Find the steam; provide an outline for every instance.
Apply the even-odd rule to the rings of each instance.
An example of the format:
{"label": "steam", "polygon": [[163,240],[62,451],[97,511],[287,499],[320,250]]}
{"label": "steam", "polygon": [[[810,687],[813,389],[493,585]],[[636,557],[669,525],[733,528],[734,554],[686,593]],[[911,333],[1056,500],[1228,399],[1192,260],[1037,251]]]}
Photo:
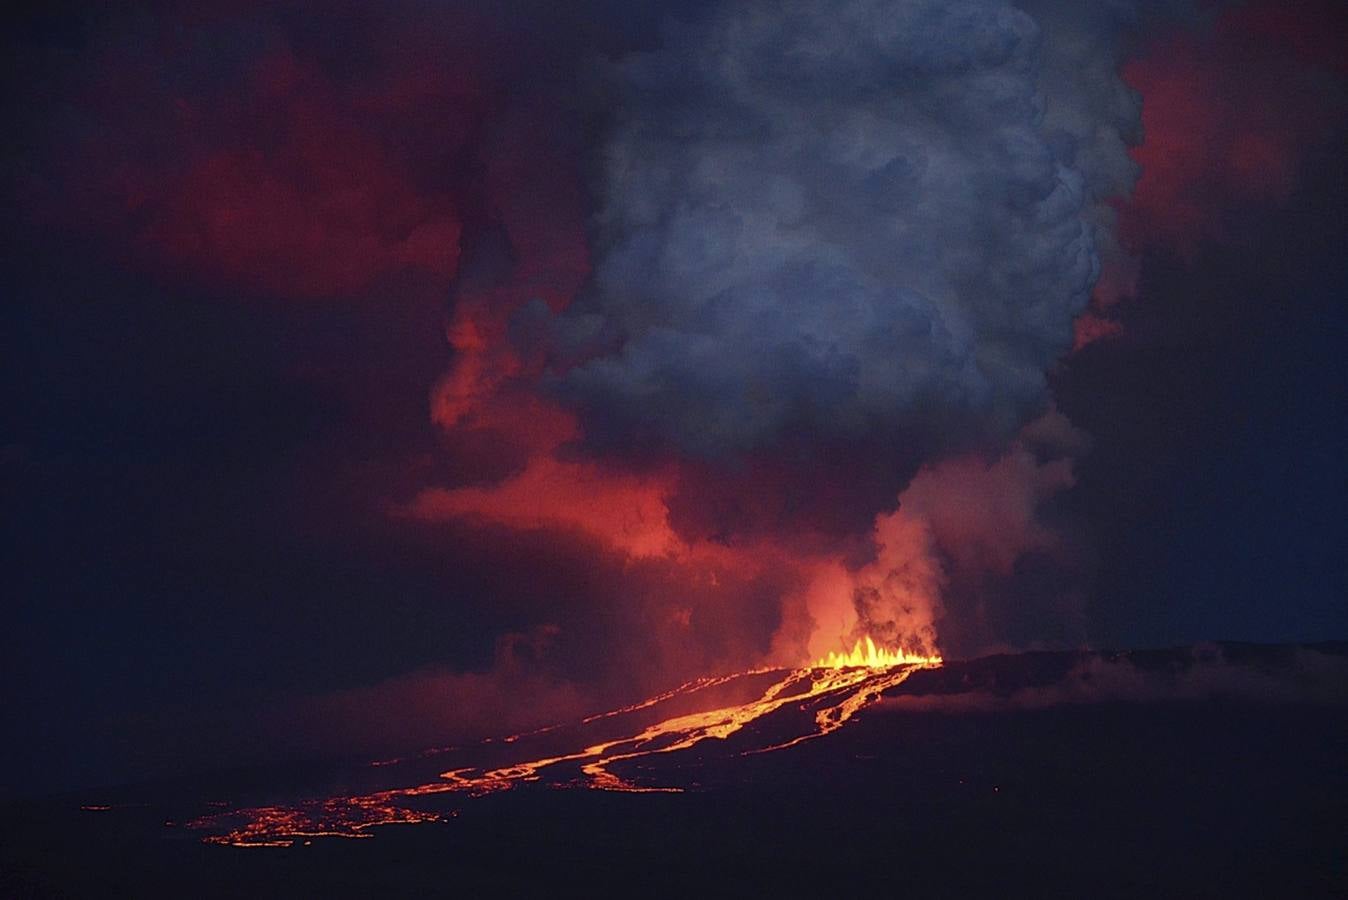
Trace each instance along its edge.
{"label": "steam", "polygon": [[[945,590],[1010,578],[1019,554],[1050,551],[1056,540],[1036,519],[1039,502],[1072,483],[1070,459],[1043,461],[1027,449],[1023,429],[1051,408],[1045,373],[1073,345],[1073,322],[1085,308],[1103,266],[1127,267],[1113,238],[1112,199],[1129,191],[1138,173],[1126,150],[1140,138],[1140,101],[1117,77],[1123,36],[1138,12],[1130,3],[1087,9],[1066,3],[922,0],[721,3],[667,30],[659,49],[626,57],[602,70],[613,101],[611,128],[599,154],[598,210],[592,220],[593,278],[573,304],[555,319],[539,302],[516,318],[516,331],[549,341],[557,392],[578,411],[587,447],[608,456],[653,451],[733,472],[747,460],[784,459],[778,481],[748,490],[684,476],[677,508],[708,508],[716,520],[699,533],[720,541],[764,530],[735,511],[771,491],[786,497],[774,526],[784,535],[829,520],[873,527],[870,562],[849,563],[842,597],[807,590],[809,614],[818,623],[848,621],[847,641],[863,634],[918,653],[934,649]],[[824,514],[801,481],[812,472],[829,483],[850,480],[866,489],[840,492]],[[960,485],[975,486],[952,494],[960,508],[947,510],[942,481]],[[973,559],[957,542],[962,534],[987,553]]]}
{"label": "steam", "polygon": [[[1045,372],[1073,346],[1074,328],[1104,268],[1127,269],[1113,236],[1112,200],[1130,190],[1138,172],[1127,151],[1140,137],[1140,101],[1117,77],[1125,37],[1142,7],[1124,2],[1091,9],[1061,2],[894,0],[710,3],[665,29],[657,47],[598,64],[604,130],[587,152],[593,173],[588,279],[572,300],[546,295],[526,304],[527,278],[503,309],[511,345],[489,379],[472,375],[473,353],[460,352],[471,389],[442,424],[512,421],[519,404],[501,386],[536,379],[577,418],[498,484],[424,492],[413,509],[427,518],[476,516],[516,527],[577,527],[637,558],[713,559],[740,573],[760,572],[763,559],[780,559],[801,587],[782,598],[772,645],[785,656],[816,655],[868,635],[889,647],[930,654],[948,629],[968,651],[1019,618],[990,606],[1014,604],[1018,559],[1055,553],[1059,541],[1038,514],[1054,495],[1072,485],[1072,452],[1040,453],[1026,426],[1054,420]],[[651,541],[622,524],[626,507],[643,509]],[[531,412],[514,429],[533,437],[539,430]],[[1063,608],[1064,634],[1081,618]],[[471,335],[507,329],[490,320]],[[947,613],[967,621],[944,629]],[[589,484],[570,494],[553,485]]]}

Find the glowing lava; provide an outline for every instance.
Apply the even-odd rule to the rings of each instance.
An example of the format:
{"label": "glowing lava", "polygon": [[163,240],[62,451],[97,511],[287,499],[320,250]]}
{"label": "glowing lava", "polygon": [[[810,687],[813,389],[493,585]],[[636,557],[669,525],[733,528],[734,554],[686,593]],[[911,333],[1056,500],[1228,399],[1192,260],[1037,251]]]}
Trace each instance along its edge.
{"label": "glowing lava", "polygon": [[891,650],[877,647],[869,635],[857,641],[850,653],[842,654],[830,651],[827,656],[816,661],[815,667],[836,669],[860,666],[875,668],[882,668],[900,665],[938,665],[943,661],[939,655],[927,656],[911,654],[901,649]]}
{"label": "glowing lava", "polygon": [[[635,775],[617,775],[611,767],[654,756],[681,752],[710,739],[724,740],[742,731],[740,756],[786,749],[836,731],[885,692],[902,684],[915,670],[940,666],[940,656],[921,656],[881,649],[867,636],[847,654],[831,653],[813,666],[787,670],[755,670],[732,676],[698,679],[642,703],[587,718],[578,727],[587,728],[602,720],[635,713],[741,678],[777,675],[752,701],[669,717],[627,736],[584,744],[574,751],[482,769],[467,767],[444,771],[435,782],[355,796],[310,800],[289,806],[258,807],[205,816],[189,823],[189,827],[212,831],[206,842],[242,846],[289,846],[299,839],[321,836],[360,838],[376,825],[438,821],[442,814],[412,805],[417,798],[454,793],[475,797],[513,788],[522,783],[631,792],[679,792],[682,787],[638,782]],[[758,724],[777,711],[798,732],[786,740],[771,740]],[[505,739],[506,743],[556,730],[559,726]],[[801,731],[800,712],[811,713]]]}

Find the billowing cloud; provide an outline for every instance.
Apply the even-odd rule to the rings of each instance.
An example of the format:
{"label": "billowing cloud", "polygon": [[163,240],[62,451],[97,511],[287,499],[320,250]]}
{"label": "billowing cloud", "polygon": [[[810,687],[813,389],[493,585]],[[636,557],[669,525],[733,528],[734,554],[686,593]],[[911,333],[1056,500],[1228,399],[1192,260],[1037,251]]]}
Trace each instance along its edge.
{"label": "billowing cloud", "polygon": [[726,4],[692,25],[670,29],[660,50],[631,56],[609,69],[618,120],[603,149],[594,279],[558,325],[559,343],[581,350],[561,376],[560,391],[581,409],[588,443],[601,449],[655,444],[707,459],[740,455],[796,442],[888,444],[896,468],[975,444],[1002,441],[1046,404],[1044,370],[1072,344],[1072,320],[1085,305],[1099,270],[1100,200],[1128,187],[1134,171],[1123,142],[1136,128],[1137,102],[1116,78],[1110,53],[1079,77],[1057,81],[1051,95],[1041,88],[1045,66],[1068,67],[1071,54],[1051,47],[1067,38],[1010,3],[844,0],[825,4]]}
{"label": "billowing cloud", "polygon": [[[496,281],[505,299],[490,306],[490,341],[468,328],[456,369],[438,394],[437,417],[453,430],[518,427],[531,436],[561,413],[534,397],[525,424],[512,426],[521,385],[540,383],[545,395],[575,411],[568,428],[551,431],[503,480],[428,490],[407,509],[425,518],[476,517],[517,527],[578,528],[623,553],[754,572],[765,559],[791,561],[772,653],[784,659],[863,632],[916,650],[934,648],[948,588],[1014,580],[1022,556],[1053,551],[1057,539],[1036,519],[1043,501],[1072,483],[1068,458],[1039,458],[1020,430],[1049,407],[1045,371],[1073,345],[1073,328],[1102,270],[1127,268],[1113,237],[1113,200],[1130,188],[1138,171],[1127,150],[1139,137],[1139,100],[1117,75],[1124,34],[1139,18],[1133,6],[1083,13],[1058,4],[839,1],[827,4],[718,4],[666,29],[659,47],[599,66],[609,124],[596,148],[589,279],[569,299],[541,291],[524,303],[518,265]],[[990,638],[991,625],[964,630],[966,649]],[[502,310],[510,315],[509,348],[498,349]]]}
{"label": "billowing cloud", "polygon": [[[581,152],[596,174],[588,247],[557,252],[573,232],[575,201],[552,205],[541,215],[558,238],[527,242],[516,233],[541,217],[497,211],[495,226],[467,252],[449,335],[458,359],[435,395],[434,415],[453,440],[490,433],[523,454],[497,476],[431,488],[400,509],[417,517],[580,533],[633,560],[755,585],[773,569],[781,591],[768,659],[793,662],[864,633],[920,651],[936,647],[945,591],[1014,580],[1017,560],[1057,545],[1037,516],[1044,500],[1072,483],[1068,458],[1039,458],[1021,428],[1049,407],[1045,372],[1073,343],[1073,325],[1105,264],[1118,260],[1110,201],[1129,189],[1138,170],[1127,149],[1139,136],[1139,98],[1117,77],[1122,34],[1138,17],[1132,6],[1080,14],[1057,4],[838,1],[825,5],[715,4],[666,27],[658,47],[597,65],[606,125],[599,141]],[[673,577],[656,602],[678,609],[686,574]],[[964,649],[989,639],[990,627],[965,629]]]}
{"label": "billowing cloud", "polygon": [[[1345,69],[1336,41],[1344,32],[1342,10],[1330,3],[1314,2],[1291,7],[1263,1],[1216,5],[1203,16],[1185,15],[1184,27],[1147,28],[1119,71],[1141,106],[1142,137],[1128,150],[1141,175],[1127,201],[1109,212],[1118,235],[1106,245],[1103,271],[1089,311],[1077,319],[1075,349],[1122,334],[1124,328],[1115,304],[1136,294],[1140,255],[1151,249],[1192,259],[1202,245],[1231,239],[1233,213],[1242,208],[1285,206],[1296,191],[1304,159],[1331,138],[1344,98],[1342,79]],[[1171,15],[1184,11],[1184,5],[1172,4]],[[1082,69],[1089,69],[1090,59],[1080,59]]]}
{"label": "billowing cloud", "polygon": [[[1089,442],[1057,413],[1046,379],[1066,353],[1134,327],[1121,311],[1146,278],[1137,255],[1220,239],[1232,204],[1282,202],[1296,189],[1299,160],[1343,97],[1337,44],[1266,2],[1219,9],[1171,28],[1185,4],[1163,0],[1086,4],[1056,0],[805,0],[553,6],[521,0],[481,10],[468,3],[342,5],[343,14],[317,20],[302,4],[244,5],[202,15],[162,5],[140,17],[113,12],[89,26],[88,55],[51,49],[35,83],[69,101],[41,115],[16,180],[51,236],[34,284],[88,247],[87,271],[60,292],[33,288],[15,334],[78,336],[18,348],[36,423],[7,454],[37,478],[26,497],[35,548],[81,547],[68,523],[90,518],[87,543],[105,557],[67,591],[117,615],[123,596],[152,598],[136,654],[180,636],[177,577],[247,570],[248,579],[196,588],[218,614],[195,646],[234,647],[211,632],[273,635],[278,655],[307,647],[304,666],[271,666],[284,720],[308,717],[316,746],[344,739],[321,723],[351,720],[351,747],[481,730],[517,694],[560,716],[715,670],[804,662],[868,633],[887,644],[956,655],[1086,640],[1087,557],[1068,503]],[[1164,378],[1144,359],[1135,427],[1147,434],[1157,397],[1191,373]],[[1100,436],[1117,407],[1096,403],[1092,385],[1058,401]],[[546,653],[490,656],[493,641],[546,634]],[[30,581],[44,596],[71,571],[61,548]],[[1107,454],[1096,484],[1154,445]],[[400,737],[386,713],[397,707],[418,711]],[[132,566],[105,538],[112,533],[145,558]],[[416,641],[363,639],[370,622]],[[110,269],[134,303],[101,288]]]}
{"label": "billowing cloud", "polygon": [[1300,158],[1333,127],[1332,109],[1342,102],[1343,56],[1329,48],[1330,35],[1344,33],[1331,4],[1312,3],[1293,13],[1281,3],[1245,3],[1221,11],[1207,27],[1166,32],[1155,37],[1123,70],[1123,78],[1145,98],[1142,115],[1146,138],[1133,152],[1143,171],[1132,203],[1125,209],[1123,234],[1131,245],[1162,244],[1190,256],[1201,242],[1224,237],[1226,212],[1240,203],[1281,204],[1295,190]]}

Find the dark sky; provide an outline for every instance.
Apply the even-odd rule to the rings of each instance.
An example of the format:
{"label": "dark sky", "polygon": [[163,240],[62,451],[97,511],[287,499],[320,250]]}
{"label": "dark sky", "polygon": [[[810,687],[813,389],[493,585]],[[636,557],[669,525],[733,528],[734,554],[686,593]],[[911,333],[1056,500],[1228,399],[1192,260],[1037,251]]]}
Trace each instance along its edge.
{"label": "dark sky", "polygon": [[1344,487],[1344,18],[1337,6],[1122,4],[1108,16],[1061,3],[763,5],[591,3],[556,12],[550,4],[255,4],[47,7],[7,22],[4,285],[4,717],[13,724],[0,791],[33,792],[278,759],[389,752],[550,721],[714,671],[802,660],[857,633],[954,656],[1045,646],[1141,647],[1211,640],[1298,641],[1346,638]]}

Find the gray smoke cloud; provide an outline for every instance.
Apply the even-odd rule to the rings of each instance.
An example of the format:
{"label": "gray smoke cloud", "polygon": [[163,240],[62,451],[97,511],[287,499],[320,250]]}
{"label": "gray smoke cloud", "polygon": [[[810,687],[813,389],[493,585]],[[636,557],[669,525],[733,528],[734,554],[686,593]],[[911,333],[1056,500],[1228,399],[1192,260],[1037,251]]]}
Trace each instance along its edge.
{"label": "gray smoke cloud", "polygon": [[708,459],[774,446],[781,438],[891,441],[927,456],[1006,437],[1046,405],[1045,370],[1070,347],[1072,318],[1085,306],[1110,242],[1107,197],[1129,190],[1136,173],[1125,151],[1139,130],[1139,101],[1117,78],[1114,43],[1131,6],[1108,5],[1076,15],[1060,5],[938,0],[805,0],[722,4],[668,30],[660,49],[626,57],[604,71],[618,110],[602,158],[592,286],[550,330],[568,363],[558,387],[585,412],[588,438],[598,445],[660,442]]}

